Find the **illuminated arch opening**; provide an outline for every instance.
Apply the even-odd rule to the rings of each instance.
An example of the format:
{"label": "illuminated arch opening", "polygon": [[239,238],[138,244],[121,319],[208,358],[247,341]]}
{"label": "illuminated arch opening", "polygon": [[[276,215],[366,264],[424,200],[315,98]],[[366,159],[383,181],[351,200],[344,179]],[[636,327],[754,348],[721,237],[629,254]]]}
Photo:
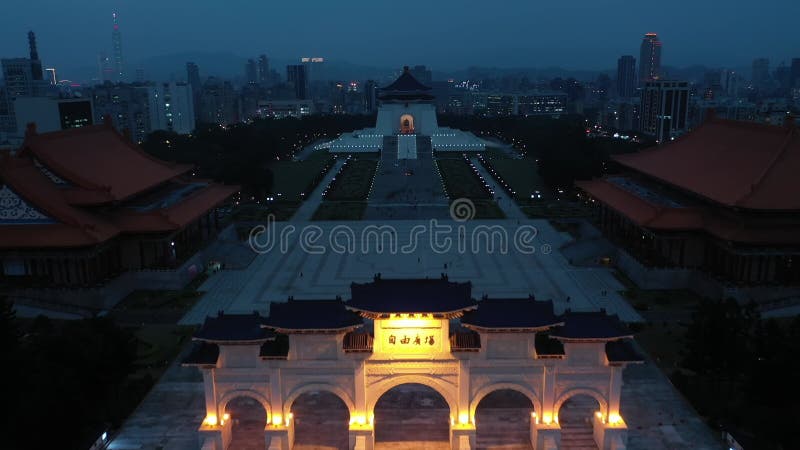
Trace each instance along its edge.
{"label": "illuminated arch opening", "polygon": [[594,438],[593,429],[593,419],[596,413],[601,413],[605,409],[602,403],[594,396],[586,392],[574,394],[563,400],[557,410],[558,416],[558,421],[561,428],[561,440],[563,448],[597,448]]}
{"label": "illuminated arch opening", "polygon": [[474,418],[476,426],[476,440],[477,448],[498,449],[531,450],[530,429],[534,411],[534,403],[527,395],[513,389],[503,388],[489,392],[479,400],[475,409]]}
{"label": "illuminated arch opening", "polygon": [[449,448],[450,428],[452,418],[450,406],[446,398],[436,390],[428,386],[415,383],[409,383],[392,387],[383,393],[377,400],[374,407],[374,422],[376,449],[381,448],[381,443],[394,448],[440,448]]}
{"label": "illuminated arch opening", "polygon": [[413,134],[415,130],[414,121],[414,117],[409,114],[403,114],[400,118],[400,130],[401,134]]}
{"label": "illuminated arch opening", "polygon": [[267,421],[267,412],[261,402],[251,396],[236,396],[226,403],[224,411],[223,418],[232,421],[231,426],[231,439],[228,450],[266,450],[264,431]]}
{"label": "illuminated arch opening", "polygon": [[291,419],[294,424],[294,442],[295,448],[301,448],[349,450],[349,431],[350,411],[347,404],[337,394],[324,390],[308,391],[299,394],[290,405]]}

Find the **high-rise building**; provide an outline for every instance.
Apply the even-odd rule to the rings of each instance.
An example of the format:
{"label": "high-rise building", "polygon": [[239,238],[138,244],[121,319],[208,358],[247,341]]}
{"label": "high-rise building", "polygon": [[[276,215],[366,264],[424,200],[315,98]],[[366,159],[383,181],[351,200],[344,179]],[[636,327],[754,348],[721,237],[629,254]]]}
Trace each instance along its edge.
{"label": "high-rise building", "polygon": [[147,86],[149,102],[150,130],[168,130],[180,134],[189,134],[193,132],[195,127],[195,117],[192,87],[186,83],[159,83]]}
{"label": "high-rise building", "polygon": [[122,48],[121,33],[119,29],[118,18],[117,14],[115,11],[112,15],[113,19],[112,42],[112,56],[113,78],[116,82],[121,82],[125,80],[124,67],[122,52]]}
{"label": "high-rise building", "polygon": [[641,43],[639,65],[639,80],[641,85],[647,82],[659,79],[661,74],[661,50],[662,44],[656,33],[646,33]]}
{"label": "high-rise building", "polygon": [[34,95],[34,76],[32,72],[32,67],[31,60],[26,58],[10,58],[0,60],[0,64],[2,65],[3,77],[5,81],[5,87],[9,98],[12,99],[19,96],[30,96]]}
{"label": "high-rise building", "polygon": [[239,122],[240,113],[239,104],[239,97],[230,82],[214,77],[209,77],[203,85],[201,97],[201,122],[221,125],[225,126],[231,124]]}
{"label": "high-rise building", "polygon": [[415,65],[411,70],[412,76],[424,85],[429,86],[432,84],[432,71],[427,69],[425,65]]}
{"label": "high-rise building", "polygon": [[634,96],[636,89],[636,59],[630,55],[623,55],[618,60],[618,64],[616,85],[617,89],[617,97],[629,98]]}
{"label": "high-rise building", "polygon": [[256,84],[259,80],[259,74],[258,67],[254,59],[248,59],[245,65],[245,79],[246,83],[251,84]]}
{"label": "high-rise building", "polygon": [[43,80],[43,70],[41,61],[39,58],[36,42],[35,32],[29,31],[28,35],[31,69],[33,80]]}
{"label": "high-rise building", "polygon": [[377,109],[377,91],[378,87],[376,82],[373,80],[367,80],[364,84],[364,111],[368,114],[374,113]]}
{"label": "high-rise building", "polygon": [[752,64],[752,70],[751,81],[754,88],[761,89],[768,87],[770,79],[769,68],[769,60],[766,58],[756,58]]}
{"label": "high-rise building", "polygon": [[270,76],[269,61],[267,55],[261,54],[258,59],[258,83],[264,86],[270,84]]}
{"label": "high-rise building", "polygon": [[94,123],[103,123],[104,117],[110,117],[113,125],[120,132],[127,130],[135,142],[143,142],[151,131],[150,107],[147,88],[123,83],[113,84],[109,82],[92,88],[91,93],[94,109]]}
{"label": "high-rise building", "polygon": [[309,84],[312,80],[315,82],[322,81],[324,78],[324,58],[320,57],[302,57],[300,60],[305,68],[305,74]]}
{"label": "high-rise building", "polygon": [[99,53],[97,58],[98,78],[100,82],[112,81],[113,77],[113,71],[111,58],[105,53]]}
{"label": "high-rise building", "polygon": [[35,123],[38,132],[49,132],[81,127],[93,124],[92,99],[78,98],[61,99],[50,97],[19,97],[14,102],[14,107],[16,118],[18,135],[23,136],[29,123]]}
{"label": "high-rise building", "polygon": [[198,66],[193,62],[186,62],[187,74],[187,81],[192,91],[195,120],[199,121],[202,115],[201,108],[201,99],[202,85]]}
{"label": "high-rise building", "polygon": [[656,80],[645,83],[643,87],[641,101],[641,122],[640,131],[656,138],[660,144],[682,134],[688,130],[689,83],[684,81]]}
{"label": "high-rise building", "polygon": [[790,71],[790,87],[795,88],[800,88],[800,58],[793,58],[791,62]]}
{"label": "high-rise building", "polygon": [[308,99],[309,81],[306,72],[306,66],[302,64],[297,65],[287,65],[287,81],[293,84],[295,92],[295,99]]}

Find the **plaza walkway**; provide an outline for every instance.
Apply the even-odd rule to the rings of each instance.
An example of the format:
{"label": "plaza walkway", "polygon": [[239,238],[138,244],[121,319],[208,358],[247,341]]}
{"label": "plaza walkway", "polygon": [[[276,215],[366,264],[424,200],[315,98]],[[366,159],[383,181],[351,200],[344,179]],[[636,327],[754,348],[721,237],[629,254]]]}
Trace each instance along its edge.
{"label": "plaza walkway", "polygon": [[345,163],[345,158],[338,158],[332,167],[320,183],[301,205],[295,213],[292,219],[298,221],[306,221],[311,220],[312,216],[323,200],[323,193],[333,178]]}
{"label": "plaza walkway", "polygon": [[491,188],[494,192],[495,199],[498,205],[503,211],[505,215],[508,219],[519,220],[527,219],[527,216],[522,211],[512,197],[508,195],[502,187],[491,175],[475,156],[469,160],[477,169],[486,182],[490,184]]}
{"label": "plaza walkway", "polygon": [[[502,221],[471,221],[467,222],[415,220],[368,222],[303,222],[294,220],[275,224],[273,234],[276,241],[283,234],[289,237],[265,253],[257,255],[248,267],[238,270],[224,270],[213,275],[199,288],[206,293],[180,323],[198,324],[221,309],[231,313],[248,313],[256,310],[266,315],[269,301],[285,301],[290,295],[300,299],[349,297],[350,282],[368,282],[379,272],[385,277],[411,278],[440,277],[444,272],[453,281],[472,281],[474,297],[517,298],[534,294],[538,300],[553,300],[558,313],[568,309],[586,311],[605,309],[626,321],[640,321],[641,317],[617,292],[624,289],[609,268],[573,267],[557,249],[572,238],[552,228],[546,220]],[[531,245],[533,253],[522,252],[513,242],[515,234],[522,227],[537,234]],[[495,241],[495,248],[488,248],[485,232],[493,231],[508,237],[507,251],[502,251],[499,239]],[[346,251],[340,251],[330,243],[346,235],[352,236],[354,246]],[[452,245],[447,251],[431,246],[433,226],[439,227],[439,239]],[[376,235],[379,231],[388,233],[382,246],[378,245]],[[309,244],[303,235],[320,234],[314,244]],[[390,245],[388,235],[395,236],[396,247]],[[463,251],[457,247],[462,239],[464,243]]]}

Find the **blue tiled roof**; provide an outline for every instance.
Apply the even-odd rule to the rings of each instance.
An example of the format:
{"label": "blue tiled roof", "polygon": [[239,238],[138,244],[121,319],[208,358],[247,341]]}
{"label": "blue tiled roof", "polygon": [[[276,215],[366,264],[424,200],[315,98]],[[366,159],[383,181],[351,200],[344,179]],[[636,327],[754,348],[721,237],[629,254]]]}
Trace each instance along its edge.
{"label": "blue tiled roof", "polygon": [[346,309],[343,301],[339,299],[335,300],[301,300],[289,299],[289,301],[280,303],[272,302],[270,306],[270,316],[264,319],[263,326],[279,330],[339,330],[361,326],[364,322],[358,314]]}
{"label": "blue tiled roof", "polygon": [[216,317],[207,317],[201,329],[194,335],[194,339],[213,342],[245,342],[262,341],[269,338],[274,334],[270,331],[262,327],[264,318],[256,313],[251,314],[220,314]]}
{"label": "blue tiled roof", "polygon": [[418,91],[428,91],[432,88],[421,83],[412,75],[406,66],[403,73],[392,83],[381,90],[386,91],[414,92]]}
{"label": "blue tiled roof", "polygon": [[461,323],[469,327],[488,329],[535,329],[551,327],[556,325],[563,324],[562,320],[554,314],[552,301],[539,301],[529,298],[527,299],[484,299],[478,302],[478,309],[466,313],[461,319]]}
{"label": "blue tiled roof", "polygon": [[219,348],[217,344],[202,341],[194,343],[193,347],[189,355],[183,360],[183,365],[192,366],[217,365],[216,364],[219,354]]}
{"label": "blue tiled roof", "polygon": [[563,326],[556,328],[551,332],[551,336],[555,338],[567,340],[613,340],[632,336],[632,334],[620,321],[616,315],[610,316],[603,309],[599,312],[572,312],[568,311],[561,317],[565,323]]}
{"label": "blue tiled roof", "polygon": [[349,309],[379,314],[390,313],[455,313],[474,308],[476,303],[471,297],[471,283],[467,282],[460,283],[449,281],[445,278],[435,279],[384,279],[377,277],[373,282],[360,284],[356,283],[351,284],[351,299],[345,304]]}
{"label": "blue tiled roof", "polygon": [[609,362],[614,363],[636,363],[643,362],[644,358],[638,353],[634,347],[631,339],[624,339],[620,340],[607,342],[605,346],[606,355]]}

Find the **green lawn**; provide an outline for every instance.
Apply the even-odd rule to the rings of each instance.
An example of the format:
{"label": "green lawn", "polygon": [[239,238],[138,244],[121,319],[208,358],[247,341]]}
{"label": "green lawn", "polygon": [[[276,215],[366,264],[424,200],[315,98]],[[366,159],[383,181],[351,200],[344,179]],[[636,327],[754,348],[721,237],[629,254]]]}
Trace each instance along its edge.
{"label": "green lawn", "polygon": [[464,198],[468,198],[472,200],[492,200],[491,196],[474,173],[467,162],[461,158],[442,158],[437,160],[437,164],[444,183],[446,193],[450,199]]}
{"label": "green lawn", "polygon": [[544,193],[548,190],[539,176],[537,164],[534,158],[526,157],[517,159],[495,154],[489,154],[484,156],[494,169],[499,177],[503,179],[511,188],[515,193],[515,198],[519,200],[530,200],[532,194],[537,191]]}
{"label": "green lawn", "polygon": [[317,209],[312,217],[312,220],[319,221],[348,220],[362,220],[367,204],[365,201],[324,201]]}
{"label": "green lawn", "polygon": [[192,326],[183,326],[164,324],[149,324],[136,328],[133,332],[137,342],[137,358],[134,364],[135,372],[128,377],[134,379],[149,375],[152,380],[157,380],[182,349],[189,341],[196,328]]}
{"label": "green lawn", "polygon": [[357,201],[366,200],[369,195],[378,164],[378,160],[373,158],[367,159],[359,159],[352,160],[345,165],[341,173],[333,183],[325,198],[332,201]]}
{"label": "green lawn", "polygon": [[308,195],[325,174],[326,168],[332,165],[334,158],[328,152],[315,152],[308,159],[301,161],[277,161],[271,164],[270,169],[274,177],[272,193],[281,201],[299,201],[304,199],[303,194]]}

